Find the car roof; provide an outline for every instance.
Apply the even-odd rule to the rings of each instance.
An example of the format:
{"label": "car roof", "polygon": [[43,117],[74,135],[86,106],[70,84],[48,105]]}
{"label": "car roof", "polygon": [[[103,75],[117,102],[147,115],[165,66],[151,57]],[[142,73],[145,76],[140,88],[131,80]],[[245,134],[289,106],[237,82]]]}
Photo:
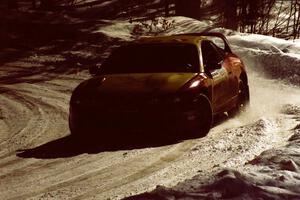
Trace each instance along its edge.
{"label": "car roof", "polygon": [[189,33],[166,36],[148,37],[143,37],[135,42],[138,44],[164,43],[187,44],[199,45],[199,43],[203,40],[211,40],[206,37],[214,37],[222,39],[224,43],[224,50],[229,53],[233,53],[230,47],[227,39],[224,34],[216,32],[202,32],[198,33]]}
{"label": "car roof", "polygon": [[207,40],[207,38],[203,36],[188,34],[180,34],[176,35],[164,36],[147,37],[143,37],[136,41],[137,44],[142,44],[161,43],[170,43],[175,44],[173,43],[184,44],[191,44],[198,45],[200,41],[205,40]]}

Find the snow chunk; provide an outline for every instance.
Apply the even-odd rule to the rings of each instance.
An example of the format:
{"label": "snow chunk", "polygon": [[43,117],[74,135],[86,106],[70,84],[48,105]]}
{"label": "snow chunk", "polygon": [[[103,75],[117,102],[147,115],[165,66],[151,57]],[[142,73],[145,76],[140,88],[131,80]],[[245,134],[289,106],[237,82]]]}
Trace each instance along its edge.
{"label": "snow chunk", "polygon": [[296,105],[291,104],[287,104],[283,106],[281,110],[282,113],[292,115],[300,115],[300,107]]}

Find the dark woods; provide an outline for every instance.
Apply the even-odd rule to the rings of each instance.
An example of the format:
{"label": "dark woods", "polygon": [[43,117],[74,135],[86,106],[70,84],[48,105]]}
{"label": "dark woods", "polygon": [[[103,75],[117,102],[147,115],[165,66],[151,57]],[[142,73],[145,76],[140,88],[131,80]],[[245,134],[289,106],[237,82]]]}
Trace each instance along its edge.
{"label": "dark woods", "polygon": [[279,37],[290,38],[299,38],[300,24],[300,0],[250,0],[252,1],[244,0],[216,0],[218,5],[223,3],[223,13],[221,9],[221,21],[224,25],[224,27],[245,32],[256,33],[275,36]]}
{"label": "dark woods", "polygon": [[[97,15],[102,18],[141,17],[155,18],[161,16],[173,16],[175,15],[191,17],[197,19],[208,19],[215,20],[221,26],[227,28],[244,32],[264,34],[285,38],[300,38],[300,0],[161,0],[157,1],[153,0],[120,0],[116,1],[106,0],[27,0],[32,10],[33,9],[59,11],[65,10],[72,11],[84,10],[88,13],[90,9],[94,14],[98,7],[98,12],[92,16]],[[21,6],[24,0],[5,0],[8,8],[17,8]],[[104,3],[107,7],[103,8]]]}

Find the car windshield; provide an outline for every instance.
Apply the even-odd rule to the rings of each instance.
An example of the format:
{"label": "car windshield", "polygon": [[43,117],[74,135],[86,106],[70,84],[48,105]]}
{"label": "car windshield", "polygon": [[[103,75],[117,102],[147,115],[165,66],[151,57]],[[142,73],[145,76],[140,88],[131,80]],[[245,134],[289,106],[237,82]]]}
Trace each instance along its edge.
{"label": "car windshield", "polygon": [[137,73],[152,73],[175,72],[199,72],[199,58],[197,48],[195,45],[189,44],[133,44],[121,47],[114,51],[110,56],[103,64],[100,69],[100,73],[105,74]]}

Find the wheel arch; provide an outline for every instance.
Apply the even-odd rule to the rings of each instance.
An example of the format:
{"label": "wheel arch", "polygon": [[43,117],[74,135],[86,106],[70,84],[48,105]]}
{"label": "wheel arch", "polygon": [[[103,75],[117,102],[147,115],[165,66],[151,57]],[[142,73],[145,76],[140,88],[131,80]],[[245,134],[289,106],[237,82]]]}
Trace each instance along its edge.
{"label": "wheel arch", "polygon": [[243,71],[240,76],[240,80],[244,83],[244,85],[246,88],[245,87],[246,91],[246,97],[249,104],[250,100],[250,94],[248,81],[248,77],[245,71]]}
{"label": "wheel arch", "polygon": [[244,84],[248,85],[248,77],[245,71],[243,71],[240,76],[240,80],[244,82],[242,83],[246,83]]}
{"label": "wheel arch", "polygon": [[203,94],[204,95],[209,99],[210,103],[212,103],[212,91],[211,87],[202,87],[204,88],[200,88],[199,93],[199,94]]}

